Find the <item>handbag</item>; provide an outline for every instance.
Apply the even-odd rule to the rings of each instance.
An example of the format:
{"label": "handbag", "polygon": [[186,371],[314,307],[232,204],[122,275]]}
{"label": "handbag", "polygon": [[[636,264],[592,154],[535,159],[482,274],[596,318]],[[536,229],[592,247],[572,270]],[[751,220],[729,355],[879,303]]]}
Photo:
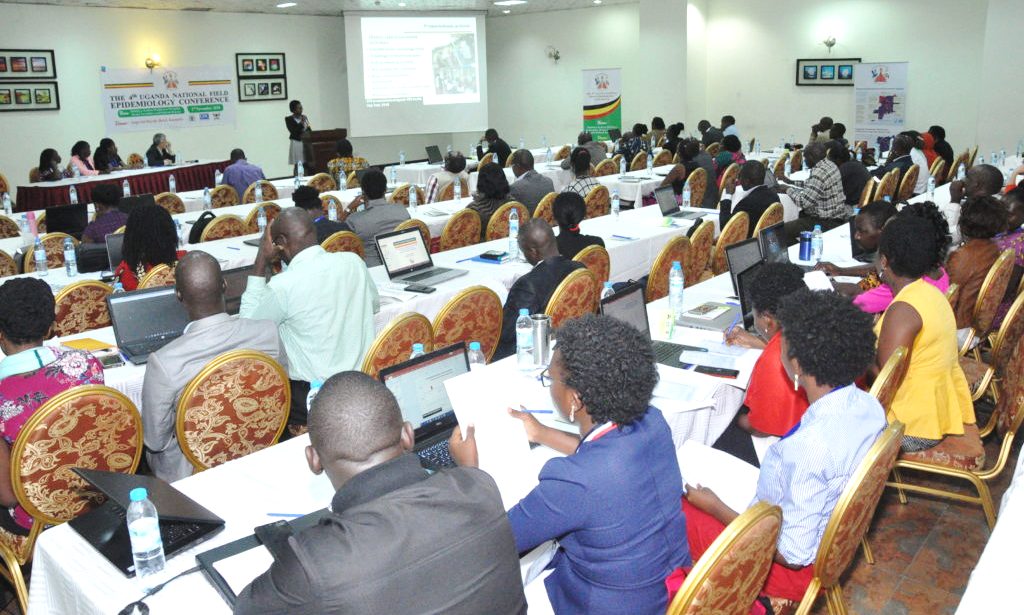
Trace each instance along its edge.
{"label": "handbag", "polygon": [[205,211],[194,223],[188,237],[189,243],[194,244],[199,243],[203,232],[207,226],[216,216],[212,211]]}

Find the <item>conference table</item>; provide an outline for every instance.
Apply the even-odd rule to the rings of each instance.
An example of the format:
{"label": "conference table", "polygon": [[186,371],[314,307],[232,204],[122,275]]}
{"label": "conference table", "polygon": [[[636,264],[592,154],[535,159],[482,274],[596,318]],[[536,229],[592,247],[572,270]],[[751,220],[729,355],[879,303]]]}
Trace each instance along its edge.
{"label": "conference table", "polygon": [[231,163],[227,160],[202,160],[170,166],[115,170],[108,174],[70,178],[52,182],[44,182],[17,186],[16,211],[29,211],[70,204],[70,187],[75,186],[79,202],[90,203],[93,187],[100,184],[115,184],[120,187],[127,179],[132,194],[160,193],[169,190],[169,176],[174,174],[177,191],[200,190],[205,187],[214,187],[215,172],[222,171]]}

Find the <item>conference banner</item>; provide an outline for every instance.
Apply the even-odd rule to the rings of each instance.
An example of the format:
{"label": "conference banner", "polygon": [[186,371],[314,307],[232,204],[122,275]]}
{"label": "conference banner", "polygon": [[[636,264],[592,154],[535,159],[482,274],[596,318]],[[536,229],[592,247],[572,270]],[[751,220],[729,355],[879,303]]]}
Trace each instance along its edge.
{"label": "conference banner", "polygon": [[147,131],[156,132],[175,129],[235,124],[235,96],[232,84],[232,67],[199,67],[107,70],[101,74],[102,94],[108,135],[116,132]]}
{"label": "conference banner", "polygon": [[591,132],[595,140],[609,140],[608,130],[613,128],[621,130],[621,69],[615,67],[609,69],[586,69],[582,71],[583,83],[583,118],[584,130]]}
{"label": "conference banner", "polygon": [[869,146],[881,151],[888,151],[891,147],[891,142],[895,135],[905,130],[908,62],[891,62],[887,63],[861,63],[854,66],[855,111],[854,141],[868,141]]}

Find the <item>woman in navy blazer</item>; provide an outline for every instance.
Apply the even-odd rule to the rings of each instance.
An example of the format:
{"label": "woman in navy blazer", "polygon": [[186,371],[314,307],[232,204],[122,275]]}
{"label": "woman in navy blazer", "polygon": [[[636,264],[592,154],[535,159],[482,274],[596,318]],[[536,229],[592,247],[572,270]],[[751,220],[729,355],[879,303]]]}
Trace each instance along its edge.
{"label": "woman in navy blazer", "polygon": [[[543,384],[550,387],[555,410],[565,419],[579,425],[583,440],[540,424],[531,414],[509,411],[524,422],[529,439],[567,454],[546,463],[540,474],[540,484],[508,513],[517,548],[522,553],[552,539],[560,545],[549,567],[554,569],[544,583],[555,613],[662,615],[668,606],[665,578],[677,568],[690,565],[685,521],[681,508],[682,480],[669,427],[659,410],[648,405],[658,378],[650,340],[628,324],[608,317],[588,315],[563,324],[549,368],[542,375]],[[460,465],[476,465],[475,441],[452,435],[451,454]]]}

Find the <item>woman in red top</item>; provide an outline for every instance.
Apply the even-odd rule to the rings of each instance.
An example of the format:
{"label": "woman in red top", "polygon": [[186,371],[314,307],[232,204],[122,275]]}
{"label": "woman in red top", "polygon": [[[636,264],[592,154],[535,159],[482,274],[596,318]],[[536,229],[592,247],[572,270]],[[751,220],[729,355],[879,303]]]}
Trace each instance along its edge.
{"label": "woman in red top", "polygon": [[782,436],[788,433],[801,419],[808,406],[806,395],[803,390],[796,391],[782,364],[780,353],[780,328],[775,315],[782,297],[805,287],[802,270],[790,263],[770,263],[763,266],[751,283],[750,296],[755,318],[754,322],[758,337],[737,327],[726,335],[726,343],[753,348],[763,348],[763,352],[754,367],[744,401],[734,421],[714,444],[714,448],[725,451],[755,466],[759,464],[752,437]]}
{"label": "woman in red top", "polygon": [[159,205],[140,205],[132,209],[127,220],[122,251],[123,259],[114,272],[116,280],[120,281],[125,291],[135,290],[138,286],[139,280],[151,269],[160,264],[166,264],[173,268],[184,251],[177,251],[178,241],[177,231],[170,213]]}

